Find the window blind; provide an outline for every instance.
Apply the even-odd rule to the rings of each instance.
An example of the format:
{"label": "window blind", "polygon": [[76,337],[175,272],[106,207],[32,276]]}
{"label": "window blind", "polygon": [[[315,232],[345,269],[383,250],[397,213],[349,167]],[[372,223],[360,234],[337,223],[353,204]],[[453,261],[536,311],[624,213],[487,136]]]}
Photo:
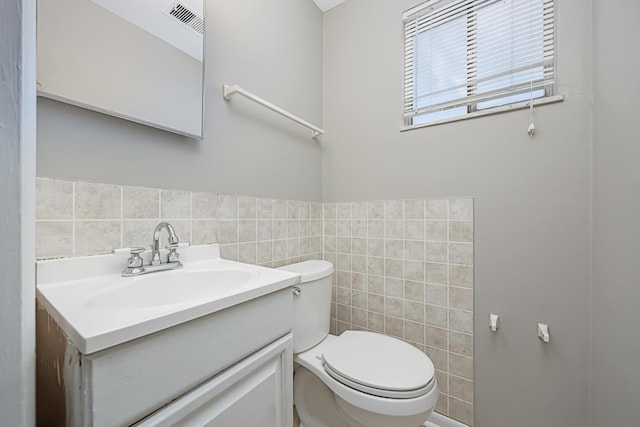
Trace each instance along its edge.
{"label": "window blind", "polygon": [[553,94],[554,80],[554,31],[553,0],[432,0],[406,12],[403,17],[405,38],[404,53],[404,117],[407,124],[414,124],[416,116],[425,116],[428,121],[467,114],[475,111]]}

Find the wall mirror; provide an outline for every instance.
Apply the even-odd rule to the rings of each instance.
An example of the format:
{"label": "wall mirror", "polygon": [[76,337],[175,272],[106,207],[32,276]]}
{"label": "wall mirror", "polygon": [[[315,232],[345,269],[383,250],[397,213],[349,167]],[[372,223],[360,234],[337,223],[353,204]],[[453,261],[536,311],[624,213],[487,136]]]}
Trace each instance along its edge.
{"label": "wall mirror", "polygon": [[38,0],[37,69],[38,95],[180,134],[199,138],[203,138],[204,72],[203,60],[204,40],[203,0]]}

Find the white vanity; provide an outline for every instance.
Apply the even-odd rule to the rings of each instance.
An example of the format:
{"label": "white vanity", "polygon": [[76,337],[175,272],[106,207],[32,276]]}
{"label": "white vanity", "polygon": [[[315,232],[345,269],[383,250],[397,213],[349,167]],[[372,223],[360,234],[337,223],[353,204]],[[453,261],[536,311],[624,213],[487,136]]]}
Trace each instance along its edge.
{"label": "white vanity", "polygon": [[49,426],[167,426],[176,424],[190,426],[292,426],[292,329],[293,315],[291,286],[298,282],[299,276],[287,272],[222,260],[216,245],[182,249],[184,268],[137,277],[120,277],[127,255],[109,255],[38,262],[37,359],[37,390],[38,424]]}

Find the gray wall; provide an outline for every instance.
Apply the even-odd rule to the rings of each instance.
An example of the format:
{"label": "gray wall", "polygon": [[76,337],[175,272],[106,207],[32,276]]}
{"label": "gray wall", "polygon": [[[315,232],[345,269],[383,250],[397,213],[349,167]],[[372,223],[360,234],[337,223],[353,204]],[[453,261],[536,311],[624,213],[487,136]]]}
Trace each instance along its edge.
{"label": "gray wall", "polygon": [[[583,427],[587,422],[589,240],[591,113],[591,1],[569,0],[557,2],[558,89],[567,98],[564,102],[538,108],[535,113],[537,134],[532,140],[528,136],[529,112],[524,110],[400,133],[402,89],[402,12],[421,0],[350,0],[325,14],[324,38],[324,115],[326,134],[324,141],[324,201],[344,201],[455,196],[475,196],[475,295],[476,425],[482,427],[538,427],[542,426]],[[536,336],[536,322],[550,323],[552,343],[545,345]],[[490,311],[502,315],[502,325],[498,334],[491,334],[486,324]]]}
{"label": "gray wall", "polygon": [[[601,0],[583,2],[576,0],[558,1],[558,86],[566,101],[536,109],[536,138],[527,137],[528,112],[520,111],[400,133],[402,55],[400,13],[420,1],[351,0],[325,14],[324,48],[321,41],[322,17],[311,1],[212,0],[208,2],[206,141],[192,140],[47,100],[39,100],[38,175],[62,178],[298,199],[320,199],[321,175],[325,202],[451,196],[476,196],[476,425],[482,427],[584,426],[589,425],[637,426],[640,422],[636,404],[640,388],[640,346],[635,328],[640,320],[637,257],[640,177],[636,99],[640,86],[626,67],[639,61],[624,54],[637,49],[629,33],[640,13],[636,0],[619,0],[615,8]],[[228,104],[221,99],[221,84],[238,83],[314,122],[322,123],[324,95],[324,155],[305,130],[239,98]],[[589,250],[592,153],[596,159],[593,186],[593,284],[589,301]],[[545,346],[535,338],[535,322],[549,322],[553,341]],[[488,312],[500,313],[503,321],[499,334],[491,335],[485,325]],[[588,365],[589,320],[591,324],[591,361]],[[595,87],[595,109],[591,105],[592,83]],[[595,40],[595,69],[591,51]],[[2,336],[18,336],[2,329]]]}
{"label": "gray wall", "polygon": [[35,192],[35,0],[11,0],[3,2],[3,10],[0,16],[0,118],[0,234],[0,318],[0,424],[9,426],[26,427],[32,426],[35,421],[35,270],[34,266]]}
{"label": "gray wall", "polygon": [[637,427],[640,423],[640,412],[638,406],[640,391],[640,342],[638,330],[640,323],[640,228],[638,224],[640,217],[640,156],[638,108],[639,82],[633,70],[639,67],[637,39],[631,35],[640,15],[640,3],[636,0],[620,0],[615,2],[596,0],[594,11],[595,68],[594,79],[595,86],[594,181],[593,287],[591,299],[592,327],[590,417],[590,426]]}
{"label": "gray wall", "polygon": [[208,191],[279,198],[321,200],[321,148],[306,129],[237,96],[229,103],[222,99],[222,83],[236,83],[314,123],[322,124],[322,14],[311,0],[276,0],[268,2],[256,0],[207,0],[206,5],[206,72],[205,141],[190,139],[41,98],[38,104],[38,175],[43,176],[121,184]]}
{"label": "gray wall", "polygon": [[[109,111],[118,116],[135,117],[138,122],[154,123],[193,136],[202,136],[202,84],[203,63],[90,0],[59,0],[55,2],[40,0],[38,4],[38,88],[54,98],[60,97],[71,100],[76,105],[88,105],[96,111]],[[168,26],[175,25],[180,31],[182,24],[169,22]],[[75,19],[69,20],[69,13],[72,9]]]}

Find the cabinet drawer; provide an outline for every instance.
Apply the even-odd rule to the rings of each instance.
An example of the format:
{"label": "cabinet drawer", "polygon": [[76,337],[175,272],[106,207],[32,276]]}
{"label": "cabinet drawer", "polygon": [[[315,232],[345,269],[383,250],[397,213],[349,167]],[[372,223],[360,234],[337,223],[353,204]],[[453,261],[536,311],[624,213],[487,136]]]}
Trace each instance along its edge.
{"label": "cabinet drawer", "polygon": [[84,425],[90,423],[95,427],[107,426],[130,425],[182,395],[207,379],[291,331],[293,322],[291,289],[283,290],[121,345],[83,358],[82,375],[82,387],[87,393],[83,410]]}
{"label": "cabinet drawer", "polygon": [[224,371],[209,381],[158,411],[139,423],[134,427],[168,427],[173,426],[196,427],[206,426],[215,427],[241,426],[246,427],[283,427],[292,425],[292,409],[293,405],[292,388],[292,336],[289,334]]}

